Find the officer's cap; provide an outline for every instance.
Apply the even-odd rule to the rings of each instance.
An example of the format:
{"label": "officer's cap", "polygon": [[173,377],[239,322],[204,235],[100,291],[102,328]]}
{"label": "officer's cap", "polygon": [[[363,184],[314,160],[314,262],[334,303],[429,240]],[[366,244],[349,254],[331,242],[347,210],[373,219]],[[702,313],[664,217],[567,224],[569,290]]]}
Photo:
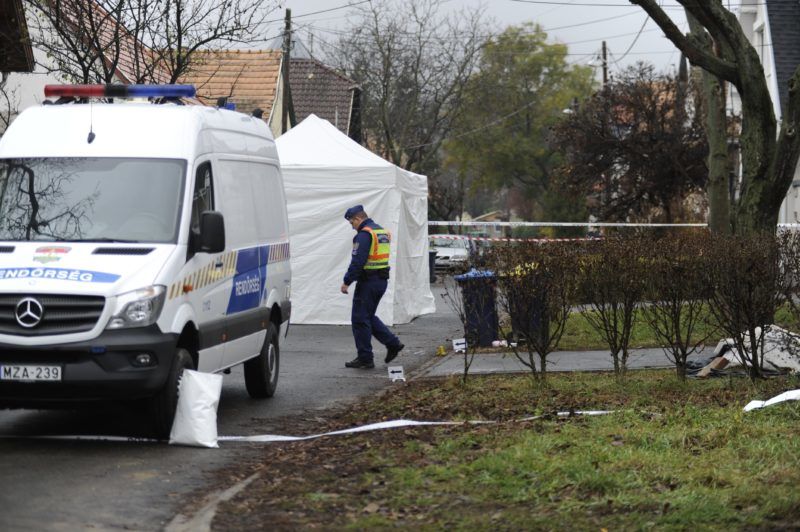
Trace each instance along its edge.
{"label": "officer's cap", "polygon": [[363,213],[364,211],[363,205],[355,205],[347,210],[344,216],[348,221],[360,213]]}

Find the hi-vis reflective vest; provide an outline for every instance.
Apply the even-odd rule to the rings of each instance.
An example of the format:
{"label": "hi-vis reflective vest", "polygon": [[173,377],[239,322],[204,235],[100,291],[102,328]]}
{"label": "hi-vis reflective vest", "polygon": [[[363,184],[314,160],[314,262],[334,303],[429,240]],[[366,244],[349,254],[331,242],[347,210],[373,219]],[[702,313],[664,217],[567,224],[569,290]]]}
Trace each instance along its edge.
{"label": "hi-vis reflective vest", "polygon": [[375,229],[366,226],[362,229],[370,233],[372,241],[367,261],[363,268],[366,270],[374,270],[385,269],[389,267],[390,245],[390,233],[384,229]]}

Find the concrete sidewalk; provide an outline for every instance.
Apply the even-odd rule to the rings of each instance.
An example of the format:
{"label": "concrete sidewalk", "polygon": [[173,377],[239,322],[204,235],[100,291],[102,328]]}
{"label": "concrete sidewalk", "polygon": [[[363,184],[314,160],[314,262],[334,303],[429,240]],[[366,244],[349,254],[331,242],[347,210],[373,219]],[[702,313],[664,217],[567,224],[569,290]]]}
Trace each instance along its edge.
{"label": "concrete sidewalk", "polygon": [[[433,345],[448,345],[452,338],[463,337],[463,326],[454,312],[442,298],[445,291],[441,280],[431,287],[436,299],[437,310],[435,314],[419,318],[411,323],[394,328],[401,337],[416,343],[407,355],[398,359],[398,365],[406,364],[406,374],[415,377],[437,377],[463,373],[464,359],[462,354],[449,354],[443,357],[432,356]],[[552,372],[571,371],[613,371],[613,362],[609,350],[596,350],[594,351],[555,351],[548,356],[547,369]],[[469,371],[473,374],[530,372],[530,370],[520,362],[512,352],[502,353],[476,353]],[[667,358],[662,348],[644,348],[630,350],[628,364],[628,369],[663,368],[671,368],[675,365]],[[701,351],[690,356],[689,360],[706,360],[712,357],[715,344],[711,344]],[[414,358],[406,356],[416,351],[424,351],[426,360],[415,367]]]}
{"label": "concrete sidewalk", "polygon": [[[613,371],[613,362],[609,350],[597,351],[555,351],[548,356],[547,369],[552,372],[567,371]],[[475,354],[469,373],[474,374],[530,372],[530,369],[523,365],[511,351],[506,353]],[[675,366],[666,356],[661,348],[633,349],[629,354],[628,369],[669,368]],[[464,373],[464,354],[449,354],[436,360],[418,373],[418,377],[436,377]],[[709,346],[699,353],[691,355],[688,360],[702,360],[713,356],[713,347]]]}

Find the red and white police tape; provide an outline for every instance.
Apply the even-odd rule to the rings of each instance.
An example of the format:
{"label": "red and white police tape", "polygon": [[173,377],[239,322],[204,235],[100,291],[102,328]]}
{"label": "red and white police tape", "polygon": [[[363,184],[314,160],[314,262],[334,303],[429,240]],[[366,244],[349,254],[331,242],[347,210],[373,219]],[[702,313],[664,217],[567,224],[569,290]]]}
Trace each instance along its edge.
{"label": "red and white police tape", "polygon": [[[486,227],[582,227],[590,228],[618,227],[707,227],[707,223],[643,223],[621,222],[508,222],[498,221],[494,222],[472,221],[427,221],[428,226],[443,226],[447,227],[451,226]],[[778,223],[776,227],[785,228],[800,229],[800,223]]]}
{"label": "red and white police tape", "polygon": [[579,241],[585,241],[600,240],[597,238],[578,237],[574,238],[513,238],[491,237],[483,237],[467,235],[455,235],[433,234],[429,234],[429,238],[449,240],[465,240],[478,241],[501,242],[564,242],[568,241],[572,242]]}

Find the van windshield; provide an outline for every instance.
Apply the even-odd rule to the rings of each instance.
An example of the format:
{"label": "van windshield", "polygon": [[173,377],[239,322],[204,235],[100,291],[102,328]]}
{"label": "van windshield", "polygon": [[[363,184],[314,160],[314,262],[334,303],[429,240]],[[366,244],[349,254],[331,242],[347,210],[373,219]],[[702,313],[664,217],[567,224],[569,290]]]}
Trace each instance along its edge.
{"label": "van windshield", "polygon": [[0,159],[0,241],[70,241],[143,242],[164,243],[176,241],[183,194],[186,161],[158,159],[103,158],[23,158],[19,159]]}

